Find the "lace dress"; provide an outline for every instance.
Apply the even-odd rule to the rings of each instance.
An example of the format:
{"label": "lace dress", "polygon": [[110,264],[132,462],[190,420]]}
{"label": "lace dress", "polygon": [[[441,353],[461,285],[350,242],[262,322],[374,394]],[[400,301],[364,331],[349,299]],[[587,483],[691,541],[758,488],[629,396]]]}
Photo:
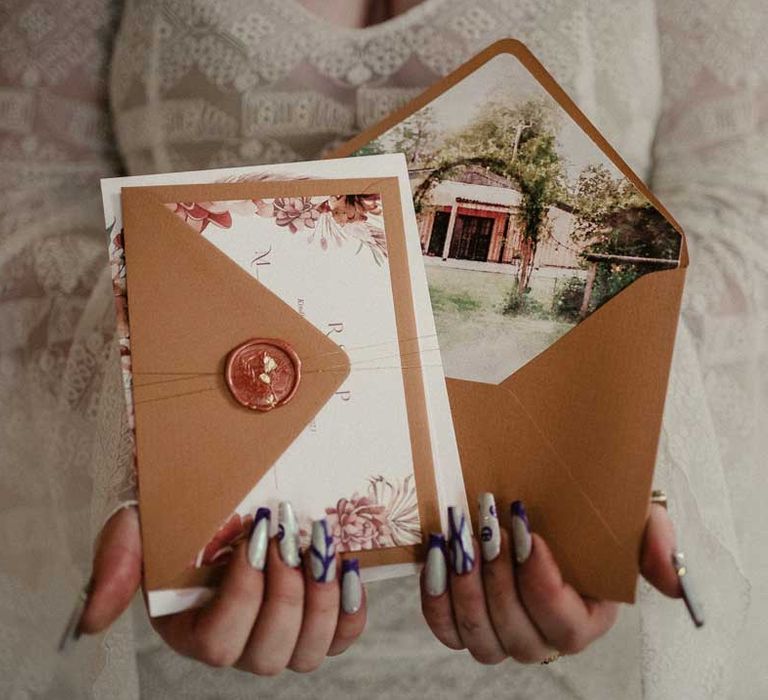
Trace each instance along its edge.
{"label": "lace dress", "polygon": [[[701,0],[693,13],[686,0],[561,0],[542,3],[531,0],[426,0],[405,14],[365,29],[343,29],[317,18],[296,0],[135,0],[124,7],[108,0],[21,1],[0,4],[0,442],[0,536],[3,544],[0,571],[0,688],[3,697],[221,698],[365,695],[371,697],[680,698],[765,697],[768,685],[760,664],[760,621],[768,615],[767,511],[758,458],[766,454],[766,372],[768,249],[764,238],[768,197],[768,90],[758,68],[766,64],[765,19],[758,0]],[[54,655],[55,640],[88,569],[92,538],[114,506],[131,496],[133,486],[113,329],[114,323],[97,179],[119,172],[106,98],[108,58],[115,42],[110,80],[111,117],[122,161],[130,174],[313,158],[377,120],[495,40],[508,35],[524,40],[688,231],[692,260],[665,416],[656,483],[670,493],[671,511],[706,605],[707,626],[695,632],[679,602],[667,601],[641,584],[639,605],[624,610],[617,626],[585,653],[544,668],[504,664],[490,669],[437,644],[421,620],[415,579],[371,585],[369,627],[360,643],[313,675],[258,679],[230,670],[213,670],[175,655],[150,631],[141,600],[103,638],[83,640],[70,659]]]}

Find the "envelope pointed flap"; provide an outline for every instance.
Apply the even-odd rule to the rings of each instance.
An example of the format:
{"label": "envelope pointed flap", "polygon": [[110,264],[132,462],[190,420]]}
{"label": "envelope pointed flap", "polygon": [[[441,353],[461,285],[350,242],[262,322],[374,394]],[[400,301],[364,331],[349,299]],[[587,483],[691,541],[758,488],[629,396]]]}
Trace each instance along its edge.
{"label": "envelope pointed flap", "polygon": [[[498,512],[502,523],[509,525],[508,500],[519,499],[524,500],[535,530],[545,538],[555,555],[565,579],[578,590],[595,597],[627,601],[633,600],[637,570],[637,556],[618,540],[591,499],[589,490],[578,482],[553,451],[546,438],[514,395],[502,386],[448,378],[447,384],[469,503],[475,502],[481,492],[490,491],[507,502]],[[613,570],[634,575],[605,575]]]}
{"label": "envelope pointed flap", "polygon": [[[137,458],[140,484],[147,587],[160,588],[174,581],[258,481],[305,428],[346,378],[350,368],[346,354],[319,330],[171,212],[146,188],[123,190],[128,296],[130,307],[132,365],[137,433]],[[266,413],[250,410],[235,402],[223,378],[225,358],[232,349],[253,337],[284,340],[295,350],[303,366],[298,390],[290,402]]]}

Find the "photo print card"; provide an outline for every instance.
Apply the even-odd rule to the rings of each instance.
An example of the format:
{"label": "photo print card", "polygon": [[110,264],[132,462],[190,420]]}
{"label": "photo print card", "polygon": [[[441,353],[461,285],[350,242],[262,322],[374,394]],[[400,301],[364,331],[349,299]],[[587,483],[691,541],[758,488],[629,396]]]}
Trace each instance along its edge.
{"label": "photo print card", "polygon": [[500,502],[523,499],[537,530],[549,540],[567,580],[585,595],[624,601],[634,600],[640,545],[647,509],[687,258],[681,228],[522,43],[506,40],[496,43],[404,107],[337,150],[333,156],[403,153],[407,160],[425,265],[469,502],[475,502],[480,492],[492,490]]}
{"label": "photo print card", "polygon": [[313,519],[325,517],[337,551],[359,557],[366,579],[412,573],[422,554],[424,532],[439,530],[446,497],[463,499],[461,476],[403,157],[382,156],[333,164],[323,163],[106,180],[102,182],[118,310],[124,377],[134,429],[146,584],[151,615],[163,615],[201,604],[209,597],[234,545],[249,534],[258,507],[268,507],[276,514],[279,501],[291,501],[305,546]]}

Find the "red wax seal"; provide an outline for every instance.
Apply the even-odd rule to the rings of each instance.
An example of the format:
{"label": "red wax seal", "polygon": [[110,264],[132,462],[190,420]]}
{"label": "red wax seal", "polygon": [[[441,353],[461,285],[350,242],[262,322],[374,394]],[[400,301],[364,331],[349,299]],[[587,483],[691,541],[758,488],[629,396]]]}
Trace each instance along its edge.
{"label": "red wax seal", "polygon": [[301,361],[295,351],[286,342],[270,339],[251,339],[233,349],[227,359],[225,371],[226,382],[234,398],[241,404],[250,409],[261,411],[269,411],[284,404],[294,396],[300,380]]}

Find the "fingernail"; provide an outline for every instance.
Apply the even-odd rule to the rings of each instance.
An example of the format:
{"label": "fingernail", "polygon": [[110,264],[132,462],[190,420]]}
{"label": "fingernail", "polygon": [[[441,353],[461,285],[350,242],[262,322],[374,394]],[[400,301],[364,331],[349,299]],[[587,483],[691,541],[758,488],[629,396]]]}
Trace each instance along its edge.
{"label": "fingernail", "polygon": [[439,533],[430,533],[429,546],[425,568],[425,590],[429,595],[434,597],[442,595],[446,591],[447,585],[446,542],[443,534]]}
{"label": "fingernail", "polygon": [[259,508],[256,514],[248,545],[247,556],[250,565],[255,569],[263,571],[265,566],[267,550],[269,538],[269,530],[271,513],[269,508]]}
{"label": "fingernail", "polygon": [[465,574],[471,571],[474,565],[474,550],[472,541],[469,530],[469,524],[462,508],[454,507],[449,507],[448,512],[450,532],[450,545],[452,562],[454,570],[456,574]]}
{"label": "fingernail", "polygon": [[499,524],[495,501],[493,494],[485,492],[481,494],[479,498],[479,523],[480,531],[481,549],[484,561],[489,562],[495,559],[500,554],[500,533]]}
{"label": "fingernail", "polygon": [[61,654],[67,651],[81,638],[80,624],[93,584],[92,577],[83,587],[79,593],[74,607],[70,615],[66,626],[60,640],[58,650]]}
{"label": "fingernail", "polygon": [[516,560],[520,564],[525,563],[531,554],[532,542],[529,523],[523,502],[518,500],[513,502],[511,506],[512,520],[512,531]]}
{"label": "fingernail", "polygon": [[672,562],[678,577],[681,587],[683,598],[690,616],[694,624],[697,628],[702,627],[704,623],[703,607],[697,595],[696,589],[692,581],[689,567],[686,561],[684,553],[679,551],[673,551],[672,556]]}
{"label": "fingernail", "polygon": [[284,501],[279,503],[278,510],[278,536],[279,549],[283,562],[290,567],[296,567],[300,564],[299,547],[299,529],[297,520],[294,511],[290,502]]}
{"label": "fingernail", "polygon": [[330,532],[327,520],[324,518],[313,522],[312,529],[310,552],[310,567],[314,580],[318,582],[327,582],[333,580],[336,574],[335,545],[333,536]]}
{"label": "fingernail", "polygon": [[354,614],[360,609],[362,600],[362,585],[360,577],[358,559],[354,558],[342,560],[342,609],[347,614]]}

